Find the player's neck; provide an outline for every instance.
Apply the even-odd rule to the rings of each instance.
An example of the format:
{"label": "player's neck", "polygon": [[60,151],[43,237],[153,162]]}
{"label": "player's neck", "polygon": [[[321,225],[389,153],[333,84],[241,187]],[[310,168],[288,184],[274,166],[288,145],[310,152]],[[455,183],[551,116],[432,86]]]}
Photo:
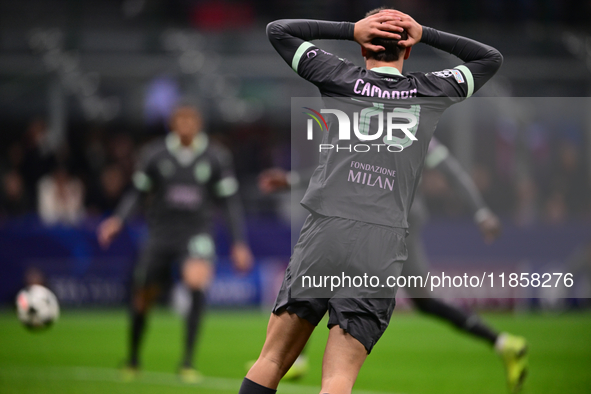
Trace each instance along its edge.
{"label": "player's neck", "polygon": [[192,135],[194,136],[181,136],[179,139],[180,143],[182,147],[188,147],[192,145],[197,135]]}
{"label": "player's neck", "polygon": [[402,59],[392,62],[388,62],[380,61],[373,59],[366,59],[366,69],[370,70],[371,69],[381,67],[390,67],[395,68],[401,73],[402,73],[403,65],[404,60]]}

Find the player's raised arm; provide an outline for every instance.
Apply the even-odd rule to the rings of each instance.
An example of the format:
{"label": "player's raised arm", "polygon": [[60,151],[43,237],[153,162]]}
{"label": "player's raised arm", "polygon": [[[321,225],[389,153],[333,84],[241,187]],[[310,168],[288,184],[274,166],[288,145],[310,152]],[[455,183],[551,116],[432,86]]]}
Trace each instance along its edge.
{"label": "player's raised arm", "polygon": [[425,26],[423,30],[422,42],[439,49],[443,50],[456,56],[466,63],[456,68],[463,72],[468,80],[468,86],[472,88],[468,96],[477,91],[498,71],[502,64],[503,58],[500,52],[492,47],[474,40],[452,34],[439,31]]}
{"label": "player's raised arm", "polygon": [[[396,17],[387,14],[381,15],[377,14],[363,19],[356,23],[346,22],[334,22],[314,20],[292,19],[280,20],[269,23],[266,30],[268,38],[275,49],[292,68],[306,79],[314,79],[302,73],[299,67],[301,60],[314,45],[308,41],[317,39],[354,40],[367,49],[377,51],[385,49],[380,46],[372,45],[371,40],[378,37],[385,38],[400,39],[400,35],[395,32],[401,32],[403,28],[382,22],[394,20]],[[331,57],[321,62],[325,66],[338,65],[339,59],[327,53],[323,54]],[[315,52],[314,57],[320,55]]]}
{"label": "player's raised arm", "polygon": [[435,29],[418,24],[413,18],[406,14],[393,10],[385,10],[380,12],[401,18],[388,23],[404,28],[410,37],[406,40],[399,41],[399,45],[406,47],[411,46],[419,42],[426,44],[454,55],[466,63],[455,68],[462,72],[467,80],[468,89],[467,94],[467,98],[475,92],[479,90],[501,67],[503,60],[501,53],[496,49],[490,46],[465,37],[440,31]]}

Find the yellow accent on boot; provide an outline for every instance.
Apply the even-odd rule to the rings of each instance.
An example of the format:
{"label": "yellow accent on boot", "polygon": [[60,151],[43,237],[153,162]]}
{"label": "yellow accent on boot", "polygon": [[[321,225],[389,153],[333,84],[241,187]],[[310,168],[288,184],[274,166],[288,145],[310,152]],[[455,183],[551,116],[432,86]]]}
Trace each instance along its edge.
{"label": "yellow accent on boot", "polygon": [[300,355],[296,360],[292,366],[284,376],[282,380],[296,380],[301,378],[308,372],[309,366],[308,361],[308,357]]}
{"label": "yellow accent on boot", "polygon": [[500,343],[497,347],[497,351],[504,363],[508,388],[510,393],[518,393],[522,390],[524,382],[528,372],[528,346],[525,338],[507,334],[502,334],[499,338]]}
{"label": "yellow accent on boot", "polygon": [[121,370],[121,379],[125,382],[131,382],[136,380],[139,374],[139,369],[136,367],[131,366],[127,365],[128,366],[124,366]]}
{"label": "yellow accent on boot", "polygon": [[193,368],[184,367],[179,370],[179,377],[183,383],[191,384],[195,384],[199,383],[203,380],[203,376],[200,372]]}

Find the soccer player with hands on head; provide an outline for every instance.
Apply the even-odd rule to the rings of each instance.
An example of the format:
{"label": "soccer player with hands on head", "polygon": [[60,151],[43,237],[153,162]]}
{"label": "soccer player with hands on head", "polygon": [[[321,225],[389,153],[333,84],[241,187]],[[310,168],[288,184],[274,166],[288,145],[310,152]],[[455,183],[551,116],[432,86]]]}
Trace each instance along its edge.
{"label": "soccer player with hands on head", "polygon": [[[267,25],[268,38],[277,52],[298,75],[317,86],[323,98],[349,98],[343,101],[350,105],[370,104],[374,111],[389,111],[406,114],[405,119],[415,119],[411,138],[407,138],[398,153],[339,152],[335,149],[320,152],[319,166],[315,170],[301,204],[310,212],[294,250],[268,324],[266,339],[259,357],[247,374],[240,389],[240,394],[275,394],[279,382],[297,358],[316,326],[327,312],[329,333],[323,360],[321,393],[350,393],[363,363],[389,324],[395,304],[395,288],[385,297],[376,289],[365,288],[356,296],[294,297],[304,273],[320,269],[346,267],[354,272],[376,271],[386,275],[399,276],[407,256],[405,240],[409,226],[408,217],[430,142],[440,115],[448,107],[469,97],[493,76],[502,64],[502,56],[496,49],[473,40],[422,26],[409,16],[396,10],[377,9],[369,12],[364,19],[356,23],[309,20],[278,20]],[[403,62],[409,57],[412,46],[420,42],[450,53],[461,59],[464,63],[452,69],[427,73],[417,72],[402,74]],[[355,40],[360,46],[366,67],[360,67],[319,48],[309,41],[317,39]],[[374,188],[357,178],[347,177],[354,162],[391,170],[397,176],[390,188]],[[331,117],[322,142],[335,145],[339,142],[338,128]],[[383,142],[390,144],[401,142],[401,138],[388,136]]]}

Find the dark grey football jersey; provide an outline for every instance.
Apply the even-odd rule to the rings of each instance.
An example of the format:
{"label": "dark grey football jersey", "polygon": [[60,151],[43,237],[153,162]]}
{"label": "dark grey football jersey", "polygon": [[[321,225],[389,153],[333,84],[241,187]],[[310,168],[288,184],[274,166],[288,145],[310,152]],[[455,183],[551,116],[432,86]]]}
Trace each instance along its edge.
{"label": "dark grey football jersey", "polygon": [[[423,27],[422,42],[453,54],[467,62],[454,68],[428,73],[416,72],[403,75],[395,67],[379,67],[368,70],[315,46],[308,40],[319,39],[354,40],[354,24],[346,22],[332,22],[308,20],[279,20],[267,25],[267,34],[273,46],[298,75],[315,84],[323,98],[325,111],[314,109],[326,122],[327,129],[322,138],[322,143],[326,149],[320,149],[319,164],[312,177],[302,203],[309,210],[327,216],[335,216],[389,226],[408,228],[407,218],[420,177],[429,143],[442,112],[449,106],[470,96],[496,73],[502,62],[502,55],[493,48],[466,38]],[[337,109],[347,114],[354,131],[344,141],[340,131],[342,121],[334,111],[326,113],[326,109]],[[391,132],[384,136],[376,131],[387,129]]]}
{"label": "dark grey football jersey", "polygon": [[157,238],[170,239],[187,237],[209,228],[212,216],[212,204],[214,200],[234,195],[239,187],[234,174],[231,155],[224,148],[210,143],[206,134],[202,133],[197,136],[190,147],[182,147],[178,137],[172,132],[165,139],[157,141],[146,148],[139,165],[138,171],[134,174],[133,181],[135,188],[141,191],[150,193],[151,197],[148,208],[148,223],[151,234]]}
{"label": "dark grey football jersey", "polygon": [[336,216],[395,227],[408,228],[407,218],[430,141],[442,112],[450,105],[461,100],[469,95],[468,79],[469,71],[456,69],[435,73],[413,73],[403,76],[396,68],[384,67],[367,70],[311,45],[303,53],[297,67],[298,74],[315,83],[324,99],[324,109],[337,108],[348,114],[353,123],[357,111],[360,131],[367,124],[365,134],[373,134],[381,127],[386,130],[389,113],[392,123],[407,124],[416,123],[407,130],[414,135],[415,141],[398,129],[392,130],[392,138],[384,137],[369,141],[360,140],[352,133],[350,141],[344,141],[339,138],[339,126],[337,117],[331,114],[324,115],[329,131],[324,134],[322,143],[335,148],[321,150],[318,167],[314,173],[302,203],[308,209],[326,216]]}

